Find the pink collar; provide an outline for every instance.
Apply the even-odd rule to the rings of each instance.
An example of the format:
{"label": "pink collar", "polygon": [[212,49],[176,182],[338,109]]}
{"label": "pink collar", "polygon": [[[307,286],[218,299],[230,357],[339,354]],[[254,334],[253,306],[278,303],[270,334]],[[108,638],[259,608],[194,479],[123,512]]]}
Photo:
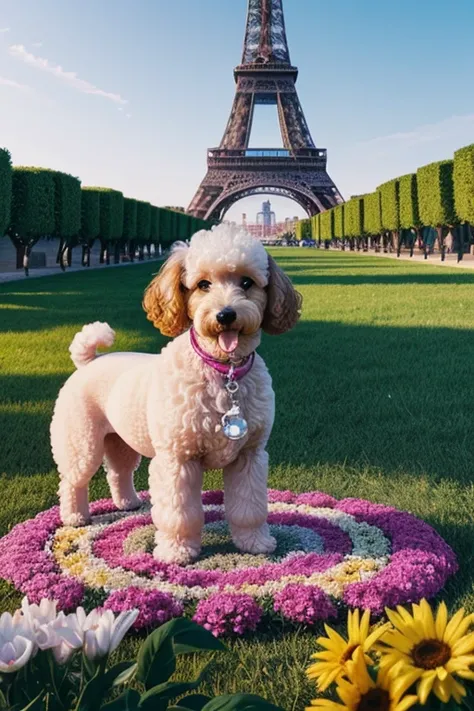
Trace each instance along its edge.
{"label": "pink collar", "polygon": [[228,376],[233,382],[242,379],[251,369],[253,365],[255,357],[255,352],[251,353],[250,356],[246,357],[241,366],[235,366],[229,363],[224,363],[214,358],[209,354],[202,350],[198,343],[194,328],[191,328],[190,335],[191,344],[195,352],[202,359],[204,363],[223,375]]}

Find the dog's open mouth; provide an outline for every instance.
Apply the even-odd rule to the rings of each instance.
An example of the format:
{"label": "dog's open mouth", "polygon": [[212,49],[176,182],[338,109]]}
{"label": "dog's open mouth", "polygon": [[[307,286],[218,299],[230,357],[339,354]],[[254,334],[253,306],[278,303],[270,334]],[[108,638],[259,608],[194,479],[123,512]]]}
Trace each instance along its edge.
{"label": "dog's open mouth", "polygon": [[223,331],[218,335],[218,343],[221,350],[228,354],[232,353],[236,350],[238,346],[239,336],[239,332],[235,330],[229,330]]}

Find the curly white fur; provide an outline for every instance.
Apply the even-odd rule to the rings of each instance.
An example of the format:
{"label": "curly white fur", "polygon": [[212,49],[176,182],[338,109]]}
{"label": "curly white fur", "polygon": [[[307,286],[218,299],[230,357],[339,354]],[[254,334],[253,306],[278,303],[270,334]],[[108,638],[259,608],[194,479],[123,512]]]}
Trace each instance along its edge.
{"label": "curly white fur", "polygon": [[[242,413],[249,423],[249,434],[241,441],[229,441],[221,431],[221,418],[230,406],[221,375],[206,365],[194,351],[187,331],[174,339],[157,355],[133,353],[113,353],[96,357],[97,346],[112,345],[114,333],[108,324],[96,323],[84,327],[75,337],[70,348],[72,358],[78,369],[67,381],[58,396],[51,425],[52,452],[60,474],[60,507],[63,524],[77,526],[89,522],[88,483],[103,462],[114,502],[119,509],[132,509],[141,505],[133,485],[133,476],[142,456],[151,458],[149,477],[153,521],[157,529],[154,555],[160,560],[185,563],[199,555],[204,517],[201,500],[202,477],[205,469],[223,468],[226,512],[234,541],[239,549],[253,553],[271,552],[276,545],[267,527],[267,483],[268,457],[265,450],[274,419],[274,396],[270,376],[262,359],[257,354],[253,368],[239,384]],[[155,299],[165,295],[165,307],[156,310],[162,316],[169,301],[174,300],[184,312],[177,315],[184,323],[196,313],[206,314],[194,323],[202,345],[210,347],[216,343],[215,314],[227,301],[236,308],[241,351],[253,350],[259,342],[261,326],[273,304],[264,287],[278,276],[291,301],[291,284],[283,274],[277,275],[263,247],[244,232],[221,225],[210,233],[196,233],[189,246],[178,246],[179,260],[173,255],[155,280],[156,285],[144,307],[153,308]],[[205,294],[192,290],[203,277],[213,280],[212,293]],[[242,273],[250,273],[256,284],[248,294],[239,286]],[[296,311],[294,319],[278,331],[288,330],[298,318]],[[186,301],[183,296],[183,283],[189,290]]]}
{"label": "curly white fur", "polygon": [[99,322],[94,322],[83,327],[81,331],[76,334],[69,348],[72,360],[76,368],[84,367],[96,357],[98,347],[111,347],[115,339],[115,333],[107,323]]}

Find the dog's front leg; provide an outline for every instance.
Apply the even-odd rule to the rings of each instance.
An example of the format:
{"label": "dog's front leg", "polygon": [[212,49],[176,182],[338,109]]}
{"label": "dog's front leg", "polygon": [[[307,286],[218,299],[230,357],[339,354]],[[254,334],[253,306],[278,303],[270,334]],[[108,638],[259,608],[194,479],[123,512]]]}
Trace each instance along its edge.
{"label": "dog's front leg", "polygon": [[201,547],[201,535],[204,519],[201,493],[202,489],[203,469],[199,462],[193,461],[179,462],[170,452],[157,452],[149,466],[149,480],[152,508],[152,519],[156,528],[154,557],[164,562],[186,564],[199,555]]}
{"label": "dog's front leg", "polygon": [[270,553],[276,549],[276,541],[270,534],[267,519],[268,511],[267,488],[268,466],[268,453],[262,448],[243,450],[235,461],[224,469],[225,509],[233,540],[239,550],[254,554]]}

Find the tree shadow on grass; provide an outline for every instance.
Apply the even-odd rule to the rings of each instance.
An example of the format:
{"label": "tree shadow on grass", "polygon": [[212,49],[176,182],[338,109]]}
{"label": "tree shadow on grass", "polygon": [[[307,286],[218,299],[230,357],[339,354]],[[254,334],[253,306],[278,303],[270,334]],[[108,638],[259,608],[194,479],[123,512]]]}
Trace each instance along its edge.
{"label": "tree shadow on grass", "polygon": [[39,331],[70,325],[80,325],[96,320],[109,321],[114,328],[136,328],[137,322],[142,325],[142,330],[148,334],[154,330],[151,324],[147,324],[145,315],[137,319],[137,315],[143,292],[157,270],[156,265],[144,264],[129,269],[119,270],[73,273],[62,279],[44,277],[32,283],[18,282],[0,285],[0,306],[5,304],[7,308],[0,308],[0,332],[14,332]]}

